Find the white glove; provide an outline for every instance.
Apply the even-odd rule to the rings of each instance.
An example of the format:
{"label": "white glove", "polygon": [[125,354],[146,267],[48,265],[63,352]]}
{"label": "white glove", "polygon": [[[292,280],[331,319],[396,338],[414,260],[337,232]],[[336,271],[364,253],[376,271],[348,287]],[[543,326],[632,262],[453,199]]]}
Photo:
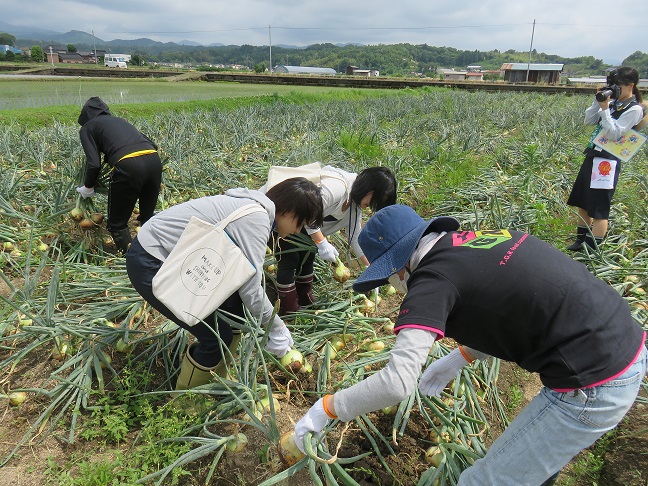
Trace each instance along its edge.
{"label": "white glove", "polygon": [[280,358],[286,355],[291,349],[294,344],[294,342],[290,332],[285,324],[273,325],[269,333],[269,338],[265,346],[265,350]]}
{"label": "white glove", "polygon": [[422,375],[418,387],[421,393],[430,396],[439,396],[445,387],[460,371],[462,367],[468,363],[461,353],[458,347],[447,355],[435,361],[429,365]]}
{"label": "white glove", "polygon": [[294,430],[295,434],[295,442],[300,451],[304,453],[304,437],[309,430],[319,435],[327,424],[330,418],[325,411],[323,405],[323,398],[320,398],[297,423]]}
{"label": "white glove", "polygon": [[83,186],[77,187],[76,190],[84,199],[95,195],[95,191],[94,188],[89,188],[84,185]]}
{"label": "white glove", "polygon": [[316,244],[320,258],[326,261],[335,262],[337,257],[339,256],[339,253],[335,247],[332,244],[331,245],[325,237],[323,240]]}

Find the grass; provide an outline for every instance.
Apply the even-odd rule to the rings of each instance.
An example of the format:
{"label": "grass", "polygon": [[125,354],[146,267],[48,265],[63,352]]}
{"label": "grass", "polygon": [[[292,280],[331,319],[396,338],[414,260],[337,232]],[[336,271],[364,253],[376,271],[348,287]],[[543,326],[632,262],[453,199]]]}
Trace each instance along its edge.
{"label": "grass", "polygon": [[245,105],[276,102],[280,98],[296,103],[308,103],[330,99],[362,99],[368,96],[381,96],[396,95],[392,90],[379,90],[364,92],[354,88],[339,88],[333,89],[329,87],[246,84],[222,82],[170,82],[164,79],[145,79],[123,80],[80,78],[76,80],[18,79],[0,78],[0,90],[3,94],[0,104],[0,124],[14,123],[31,126],[44,126],[55,120],[62,123],[75,123],[81,106],[92,96],[100,96],[110,107],[114,114],[128,118],[135,117],[148,117],[168,112],[240,108]]}

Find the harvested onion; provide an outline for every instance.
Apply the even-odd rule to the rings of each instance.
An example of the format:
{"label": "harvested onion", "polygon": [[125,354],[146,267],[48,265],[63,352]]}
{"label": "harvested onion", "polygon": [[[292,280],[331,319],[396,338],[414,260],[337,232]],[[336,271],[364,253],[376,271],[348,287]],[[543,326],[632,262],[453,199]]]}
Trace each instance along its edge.
{"label": "harvested onion", "polygon": [[280,364],[285,368],[293,372],[298,372],[302,367],[304,360],[303,356],[297,349],[292,349],[280,359]]}
{"label": "harvested onion", "polygon": [[291,466],[295,464],[305,457],[305,454],[300,451],[296,444],[294,431],[285,432],[280,439],[278,446],[278,451],[281,461],[287,466]]}
{"label": "harvested onion", "polygon": [[25,402],[27,396],[25,392],[11,392],[8,396],[10,405],[15,407],[20,405]]}
{"label": "harvested onion", "polygon": [[338,264],[334,272],[334,279],[339,282],[346,282],[351,277],[350,271],[339,258],[336,258]]}

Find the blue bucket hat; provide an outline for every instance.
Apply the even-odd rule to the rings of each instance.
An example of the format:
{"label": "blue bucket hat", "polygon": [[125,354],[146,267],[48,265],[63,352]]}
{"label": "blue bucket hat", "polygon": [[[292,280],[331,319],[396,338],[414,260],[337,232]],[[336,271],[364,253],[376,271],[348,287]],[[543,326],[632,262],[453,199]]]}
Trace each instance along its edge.
{"label": "blue bucket hat", "polygon": [[434,218],[428,221],[424,220],[410,207],[406,205],[391,205],[376,212],[368,221],[359,236],[358,242],[370,263],[369,267],[357,278],[353,285],[355,291],[364,292],[388,283],[387,278],[405,267],[422,236],[427,232],[456,231],[460,225],[457,219],[445,216]]}

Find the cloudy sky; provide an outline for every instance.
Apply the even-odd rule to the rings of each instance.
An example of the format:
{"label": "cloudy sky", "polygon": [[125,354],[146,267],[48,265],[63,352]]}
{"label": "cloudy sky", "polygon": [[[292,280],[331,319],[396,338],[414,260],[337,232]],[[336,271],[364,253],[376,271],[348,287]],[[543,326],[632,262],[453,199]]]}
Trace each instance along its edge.
{"label": "cloudy sky", "polygon": [[0,0],[0,19],[12,25],[36,27],[59,32],[78,30],[92,32],[102,40],[148,38],[164,42],[189,40],[201,43],[268,45],[286,44],[303,46],[315,43],[348,43],[379,44],[412,43],[472,50],[529,50],[533,30],[533,46],[537,51],[569,57],[590,55],[609,63],[619,62],[637,50],[648,53],[648,36],[645,32],[648,21],[648,12],[642,0],[432,0],[427,2],[419,0],[108,0],[101,2],[69,0],[40,0],[36,2],[17,2],[13,0]]}

